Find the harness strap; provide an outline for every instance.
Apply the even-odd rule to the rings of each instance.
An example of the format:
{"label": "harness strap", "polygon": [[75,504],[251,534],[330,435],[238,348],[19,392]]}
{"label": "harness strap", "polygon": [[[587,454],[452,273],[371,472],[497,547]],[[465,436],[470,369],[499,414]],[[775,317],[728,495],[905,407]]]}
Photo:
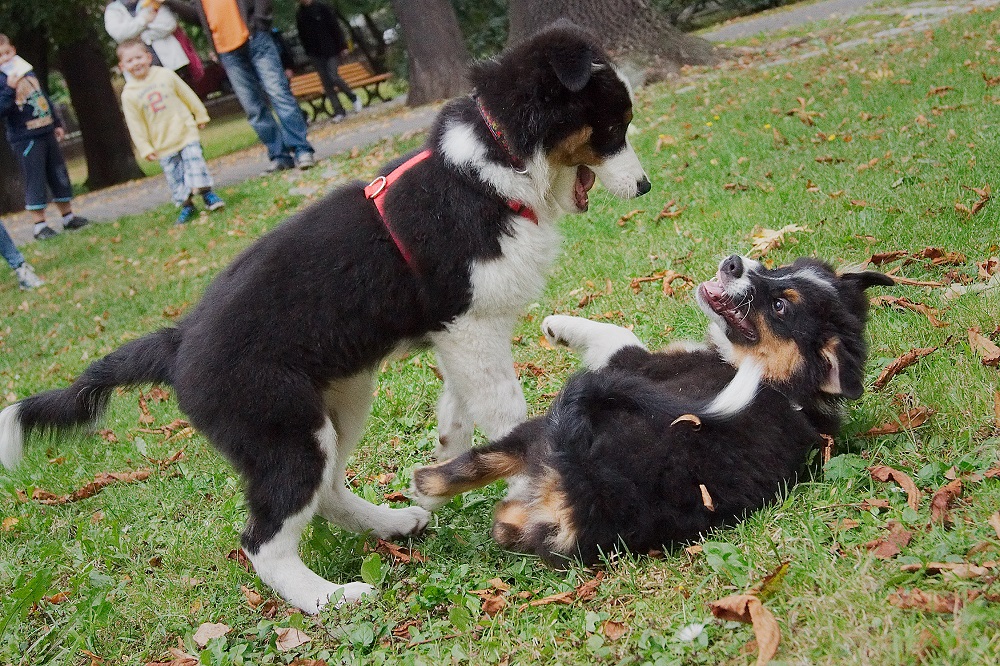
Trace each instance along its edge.
{"label": "harness strap", "polygon": [[407,170],[430,157],[431,153],[430,149],[425,149],[408,160],[395,169],[386,176],[380,176],[373,180],[364,190],[366,198],[372,200],[392,240],[408,265],[412,265],[412,256],[395,232],[389,222],[385,212],[385,196],[389,187],[397,181]]}

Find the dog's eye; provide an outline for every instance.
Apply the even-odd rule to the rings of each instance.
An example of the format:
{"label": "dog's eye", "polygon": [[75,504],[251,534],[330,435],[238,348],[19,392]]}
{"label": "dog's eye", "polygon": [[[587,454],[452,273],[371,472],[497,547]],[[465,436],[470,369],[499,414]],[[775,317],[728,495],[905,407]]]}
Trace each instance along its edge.
{"label": "dog's eye", "polygon": [[772,308],[775,313],[780,316],[784,315],[786,313],[788,305],[786,299],[782,298],[775,298],[772,304]]}

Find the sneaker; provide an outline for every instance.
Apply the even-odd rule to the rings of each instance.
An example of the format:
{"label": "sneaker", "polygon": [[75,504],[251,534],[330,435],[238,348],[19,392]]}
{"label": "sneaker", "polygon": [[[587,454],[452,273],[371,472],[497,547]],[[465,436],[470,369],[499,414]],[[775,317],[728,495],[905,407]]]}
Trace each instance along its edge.
{"label": "sneaker", "polygon": [[45,240],[57,236],[57,232],[47,225],[45,225],[39,230],[35,231],[33,235],[36,240]]}
{"label": "sneaker", "polygon": [[334,115],[332,119],[332,122],[336,124],[341,122],[345,120],[346,116],[346,114],[342,112]]}
{"label": "sneaker", "polygon": [[20,267],[16,268],[15,271],[18,281],[21,290],[28,290],[43,286],[46,283],[35,274],[31,265],[27,263],[23,263]]}
{"label": "sneaker", "polygon": [[89,219],[78,215],[75,215],[70,221],[63,224],[63,228],[69,230],[75,230],[83,227],[89,224]]}
{"label": "sneaker", "polygon": [[355,97],[353,101],[353,107],[355,112],[359,112],[362,110],[363,106],[362,102],[359,97]]}
{"label": "sneaker", "polygon": [[197,214],[197,210],[194,205],[185,205],[181,207],[178,217],[175,222],[175,225],[182,225],[188,223],[193,216]]}
{"label": "sneaker", "polygon": [[222,208],[225,206],[225,202],[217,194],[212,191],[207,191],[202,196],[206,206],[209,211],[214,211]]}
{"label": "sneaker", "polygon": [[292,164],[290,160],[284,159],[276,159],[271,160],[265,172],[266,173],[272,173],[292,169],[294,165]]}
{"label": "sneaker", "polygon": [[315,166],[315,159],[313,153],[309,152],[305,152],[296,156],[295,165],[301,170],[305,170]]}

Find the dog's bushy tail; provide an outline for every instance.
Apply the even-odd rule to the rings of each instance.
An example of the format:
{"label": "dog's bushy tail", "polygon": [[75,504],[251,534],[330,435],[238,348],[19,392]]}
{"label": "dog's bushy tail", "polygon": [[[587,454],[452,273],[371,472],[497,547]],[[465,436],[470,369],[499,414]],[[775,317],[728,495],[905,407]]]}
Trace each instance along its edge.
{"label": "dog's bushy tail", "polygon": [[175,328],[165,328],[130,342],[91,364],[69,387],[40,393],[15,403],[0,412],[0,463],[12,469],[21,459],[24,440],[31,432],[72,428],[96,421],[104,412],[111,393],[116,387],[148,383],[171,384],[175,358],[180,341],[180,332]]}

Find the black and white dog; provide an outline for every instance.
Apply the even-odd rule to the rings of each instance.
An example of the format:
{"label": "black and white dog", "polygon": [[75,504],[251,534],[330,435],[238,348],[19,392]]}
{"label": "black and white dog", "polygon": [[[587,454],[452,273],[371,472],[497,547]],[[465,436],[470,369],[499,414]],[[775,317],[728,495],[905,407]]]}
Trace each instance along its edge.
{"label": "black and white dog", "polygon": [[864,290],[873,285],[892,285],[894,280],[876,271],[835,273],[828,265],[808,258],[770,271],[755,261],[734,255],[721,262],[716,278],[699,286],[696,299],[711,320],[707,344],[679,343],[653,354],[626,328],[555,314],[542,322],[543,333],[553,344],[565,344],[581,353],[586,370],[571,378],[546,415],[524,422],[504,438],[445,462],[414,470],[412,484],[415,501],[428,509],[438,508],[453,495],[507,477],[508,494],[495,511],[493,535],[502,546],[536,554],[555,564],[576,557],[589,564],[621,548],[641,553],[697,538],[713,527],[734,521],[774,500],[785,487],[794,483],[812,450],[839,430],[841,402],[861,396],[866,349],[864,334],[868,305]]}
{"label": "black and white dog", "polygon": [[584,211],[596,176],[615,196],[634,197],[649,191],[650,183],[625,134],[632,118],[631,90],[593,38],[565,23],[542,32],[495,59],[472,66],[475,96],[450,101],[439,113],[424,150],[366,188],[361,182],[340,188],[262,237],[214,279],[200,302],[176,327],[163,329],[125,345],[90,366],[69,388],[36,394],[0,412],[0,461],[9,468],[20,460],[28,433],[90,424],[100,416],[115,386],[153,382],[173,385],[182,412],[234,465],[244,479],[249,519],[241,541],[260,578],[293,605],[313,614],[332,599],[355,600],[372,589],[363,583],[333,584],[306,568],[298,553],[300,535],[315,513],[346,529],[392,538],[420,533],[429,516],[421,507],[394,509],[365,502],[345,488],[344,469],[363,432],[372,401],[374,376],[383,358],[424,343],[434,347],[445,384],[438,406],[441,459],[468,451],[476,424],[493,440],[503,436],[526,418],[526,404],[513,367],[510,340],[518,312],[539,295],[559,247],[558,219],[564,214]]}

